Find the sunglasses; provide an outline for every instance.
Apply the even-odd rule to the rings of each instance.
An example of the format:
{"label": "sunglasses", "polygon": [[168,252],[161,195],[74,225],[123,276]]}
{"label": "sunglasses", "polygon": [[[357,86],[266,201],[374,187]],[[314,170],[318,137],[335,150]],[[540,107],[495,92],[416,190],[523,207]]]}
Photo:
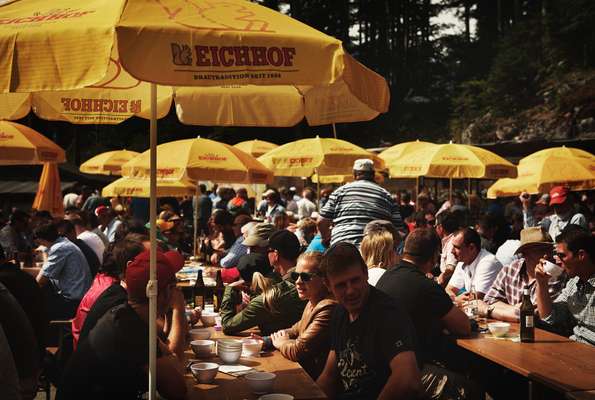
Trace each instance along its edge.
{"label": "sunglasses", "polygon": [[302,272],[300,273],[295,271],[290,273],[290,276],[293,281],[297,281],[299,277],[304,282],[309,282],[313,277],[318,276],[318,274],[312,273]]}

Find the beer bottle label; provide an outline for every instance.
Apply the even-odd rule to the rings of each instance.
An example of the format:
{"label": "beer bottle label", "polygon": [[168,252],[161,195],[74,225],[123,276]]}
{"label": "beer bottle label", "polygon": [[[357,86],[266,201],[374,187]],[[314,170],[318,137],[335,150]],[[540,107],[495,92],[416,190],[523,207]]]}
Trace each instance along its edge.
{"label": "beer bottle label", "polygon": [[527,328],[533,328],[534,326],[534,316],[532,315],[527,315],[525,318],[525,324]]}

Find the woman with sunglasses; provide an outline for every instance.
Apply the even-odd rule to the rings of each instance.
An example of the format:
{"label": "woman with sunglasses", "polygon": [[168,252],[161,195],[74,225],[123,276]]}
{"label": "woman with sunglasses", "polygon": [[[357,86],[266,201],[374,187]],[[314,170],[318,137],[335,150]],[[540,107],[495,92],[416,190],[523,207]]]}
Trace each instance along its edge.
{"label": "woman with sunglasses", "polygon": [[291,274],[291,279],[295,282],[299,298],[303,300],[308,300],[301,319],[290,328],[273,333],[269,338],[264,337],[265,343],[271,343],[276,348],[287,358],[293,361],[299,362],[312,378],[316,379],[323,369],[329,351],[330,341],[330,332],[329,325],[332,312],[337,303],[329,293],[324,283],[320,268],[320,262],[322,258],[322,253],[317,252],[303,253],[298,259],[295,270]]}

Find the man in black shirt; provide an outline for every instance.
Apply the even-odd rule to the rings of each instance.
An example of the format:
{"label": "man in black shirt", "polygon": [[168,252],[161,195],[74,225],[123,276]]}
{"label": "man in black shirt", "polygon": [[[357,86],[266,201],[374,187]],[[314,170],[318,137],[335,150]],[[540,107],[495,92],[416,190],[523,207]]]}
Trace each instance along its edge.
{"label": "man in black shirt", "polygon": [[449,346],[442,333],[445,327],[451,334],[467,336],[471,331],[469,319],[459,308],[453,305],[452,301],[441,286],[426,276],[439,261],[440,257],[441,242],[434,230],[421,228],[411,232],[405,242],[403,255],[399,265],[383,274],[375,287],[394,298],[408,312],[417,333],[418,345],[417,357],[422,368],[422,380],[426,394],[431,398],[438,398],[448,393],[449,398],[469,398],[473,387],[460,376],[437,365],[447,362],[444,352]]}
{"label": "man in black shirt", "polygon": [[323,258],[321,268],[325,275],[326,282],[339,304],[335,309],[331,321],[331,349],[324,369],[317,382],[329,398],[348,399],[377,399],[414,398],[421,393],[421,382],[414,351],[414,330],[408,315],[393,299],[368,284],[367,268],[358,250],[354,245],[344,242],[339,242],[328,249]]}

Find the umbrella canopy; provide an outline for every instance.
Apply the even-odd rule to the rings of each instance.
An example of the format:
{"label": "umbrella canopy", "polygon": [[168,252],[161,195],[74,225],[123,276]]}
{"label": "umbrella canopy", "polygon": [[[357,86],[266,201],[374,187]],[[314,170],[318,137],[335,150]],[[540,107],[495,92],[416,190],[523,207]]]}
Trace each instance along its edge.
{"label": "umbrella canopy", "polygon": [[[180,140],[162,144],[157,147],[157,178],[178,179],[185,176],[193,180],[210,180],[218,182],[225,182],[268,183],[272,182],[273,176],[272,172],[250,155],[232,146],[219,142],[202,138]],[[149,158],[151,153],[147,151],[122,166],[124,176],[137,177],[148,177],[150,173]]]}
{"label": "umbrella canopy", "polygon": [[586,190],[595,189],[595,156],[588,152],[574,148],[558,147],[539,151],[520,160],[518,167],[518,179],[500,179],[488,189],[488,198],[515,196],[525,191],[531,194],[543,193],[549,191],[552,187],[561,185],[569,187],[574,190]]}
{"label": "umbrella canopy", "polygon": [[[329,175],[321,176],[319,181],[317,174],[313,174],[311,178],[314,183],[330,184],[335,183],[342,184],[350,182],[354,180],[353,174],[347,175]],[[378,172],[375,172],[374,179],[376,183],[380,184],[384,182],[384,175]]]}
{"label": "umbrella canopy", "polygon": [[318,137],[303,139],[288,143],[273,150],[258,158],[264,165],[272,170],[276,176],[288,176],[309,177],[316,173],[322,176],[331,175],[348,175],[352,173],[354,160],[365,158],[373,159],[377,170],[385,168],[383,161],[373,154],[358,146],[343,140],[331,138],[322,138]]}
{"label": "umbrella canopy", "polygon": [[44,163],[42,173],[40,179],[38,188],[32,207],[33,208],[40,211],[42,210],[47,211],[53,216],[61,216],[64,214],[63,201],[61,190],[60,177],[58,167],[56,163]]}
{"label": "umbrella canopy", "polygon": [[82,163],[79,170],[84,173],[108,175],[122,175],[121,171],[122,165],[141,154],[137,152],[125,150],[118,150],[101,153]]}
{"label": "umbrella canopy", "polygon": [[400,178],[392,169],[392,165],[399,162],[403,157],[417,150],[429,150],[437,145],[429,142],[415,140],[417,141],[406,142],[397,144],[386,149],[378,155],[384,162],[391,178]]}
{"label": "umbrella canopy", "polygon": [[65,153],[63,149],[46,137],[38,132],[26,126],[17,123],[5,121],[0,121],[0,165],[17,165],[40,164],[47,162],[60,163],[65,161]]}
{"label": "umbrella canopy", "polygon": [[278,145],[266,141],[262,141],[257,139],[253,139],[255,140],[244,141],[236,144],[233,146],[249,154],[254,157],[259,157],[268,152],[278,147]]}
{"label": "umbrella canopy", "polygon": [[[150,197],[150,180],[147,178],[138,178],[122,177],[111,183],[103,188],[102,193],[104,197],[124,196],[127,197]],[[157,197],[180,196],[191,196],[195,194],[196,188],[196,183],[184,178],[180,179],[157,179]]]}
{"label": "umbrella canopy", "polygon": [[497,179],[504,177],[516,177],[517,173],[516,168],[512,163],[492,152],[475,146],[449,143],[420,148],[405,155],[394,161],[390,165],[391,176],[416,178],[420,176],[457,179],[462,178]]}

